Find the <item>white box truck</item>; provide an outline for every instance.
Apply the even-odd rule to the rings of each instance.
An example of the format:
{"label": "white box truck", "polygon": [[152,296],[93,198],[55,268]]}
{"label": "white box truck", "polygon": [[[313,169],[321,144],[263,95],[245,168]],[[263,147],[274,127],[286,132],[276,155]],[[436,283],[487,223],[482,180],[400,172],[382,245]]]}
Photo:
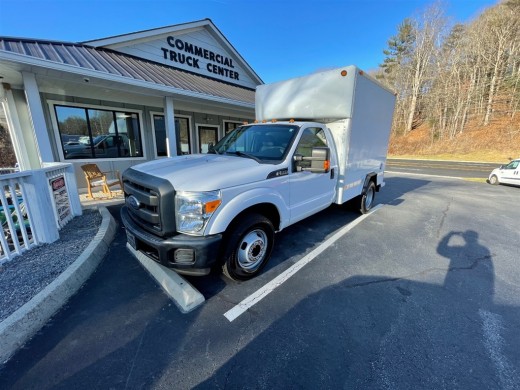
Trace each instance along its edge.
{"label": "white box truck", "polygon": [[353,65],[276,83],[258,86],[255,97],[256,121],[237,128],[220,140],[208,153],[174,157],[144,163],[127,169],[123,175],[125,203],[121,213],[129,244],[155,261],[180,273],[195,275],[208,274],[213,266],[221,266],[225,275],[235,280],[246,280],[258,274],[269,259],[273,248],[275,233],[330,206],[356,198],[361,212],[366,213],[373,205],[375,193],[384,186],[384,171],[395,100],[393,93]]}

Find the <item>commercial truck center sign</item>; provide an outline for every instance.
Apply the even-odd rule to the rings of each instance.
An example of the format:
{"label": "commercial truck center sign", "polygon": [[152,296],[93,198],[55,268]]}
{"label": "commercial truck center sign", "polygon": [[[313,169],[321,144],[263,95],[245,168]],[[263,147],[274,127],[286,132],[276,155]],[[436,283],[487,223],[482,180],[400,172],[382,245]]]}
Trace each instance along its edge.
{"label": "commercial truck center sign", "polygon": [[[169,35],[166,40],[169,47],[165,48],[161,47],[164,59],[180,64],[185,64],[194,69],[204,69],[213,76],[227,78],[233,80],[239,80],[239,74],[236,70],[232,59],[204,48],[195,45]],[[204,63],[200,63],[199,60],[207,60],[208,62]]]}

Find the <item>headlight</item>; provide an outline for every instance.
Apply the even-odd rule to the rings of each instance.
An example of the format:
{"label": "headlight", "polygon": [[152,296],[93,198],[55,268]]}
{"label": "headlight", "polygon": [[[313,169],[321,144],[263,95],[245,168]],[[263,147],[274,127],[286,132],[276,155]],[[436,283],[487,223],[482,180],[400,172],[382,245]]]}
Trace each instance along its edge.
{"label": "headlight", "polygon": [[207,222],[220,205],[222,201],[220,191],[212,191],[210,192],[180,192],[176,194],[175,202],[176,210],[176,218],[177,230],[181,233],[202,235]]}

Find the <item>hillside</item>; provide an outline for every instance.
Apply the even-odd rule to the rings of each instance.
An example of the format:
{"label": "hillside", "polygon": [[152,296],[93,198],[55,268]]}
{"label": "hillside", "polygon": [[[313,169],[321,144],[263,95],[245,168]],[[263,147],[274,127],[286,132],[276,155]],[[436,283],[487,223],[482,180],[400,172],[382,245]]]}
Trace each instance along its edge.
{"label": "hillside", "polygon": [[458,134],[452,139],[431,140],[431,128],[424,124],[413,130],[405,136],[391,135],[389,150],[389,157],[421,158],[449,160],[493,162],[504,163],[511,159],[520,157],[520,117],[512,122],[507,118],[496,119],[485,127],[473,122],[469,122],[462,133]]}
{"label": "hillside", "polygon": [[397,93],[390,153],[393,156],[407,156],[494,162],[504,162],[520,156],[520,0],[500,0],[493,6],[486,8],[480,15],[465,23],[453,23],[447,18],[442,3],[435,2],[412,17],[405,18],[397,28],[396,34],[389,39],[384,61],[374,76]]}

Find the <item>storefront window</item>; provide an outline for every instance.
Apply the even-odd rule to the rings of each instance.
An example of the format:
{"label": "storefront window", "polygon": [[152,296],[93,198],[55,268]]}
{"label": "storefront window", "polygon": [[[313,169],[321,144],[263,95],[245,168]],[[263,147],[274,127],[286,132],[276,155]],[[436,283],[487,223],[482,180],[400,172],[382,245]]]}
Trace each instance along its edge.
{"label": "storefront window", "polygon": [[63,146],[72,145],[77,145],[80,139],[89,140],[89,133],[87,123],[86,110],[81,108],[63,107],[56,107],[56,114],[59,125],[60,136]]}
{"label": "storefront window", "polygon": [[189,122],[188,118],[175,118],[175,123],[178,145],[180,141],[180,154],[190,154],[191,152],[190,144],[189,129]]}
{"label": "storefront window", "polygon": [[[183,117],[175,117],[175,125],[177,141],[177,154],[191,154],[189,130],[189,118]],[[167,156],[166,135],[166,131],[164,115],[153,115],[153,119],[155,135],[157,156]]]}
{"label": "storefront window", "polygon": [[156,149],[156,155],[159,157],[163,157],[167,156],[166,133],[164,115],[153,115],[153,123],[155,135]]}
{"label": "storefront window", "polygon": [[138,114],[125,112],[62,106],[56,105],[55,108],[63,151],[65,159],[84,159],[107,158],[142,157],[142,145]]}
{"label": "storefront window", "polygon": [[225,124],[225,134],[228,134],[229,132],[242,125],[242,123],[236,122],[224,122]]}

